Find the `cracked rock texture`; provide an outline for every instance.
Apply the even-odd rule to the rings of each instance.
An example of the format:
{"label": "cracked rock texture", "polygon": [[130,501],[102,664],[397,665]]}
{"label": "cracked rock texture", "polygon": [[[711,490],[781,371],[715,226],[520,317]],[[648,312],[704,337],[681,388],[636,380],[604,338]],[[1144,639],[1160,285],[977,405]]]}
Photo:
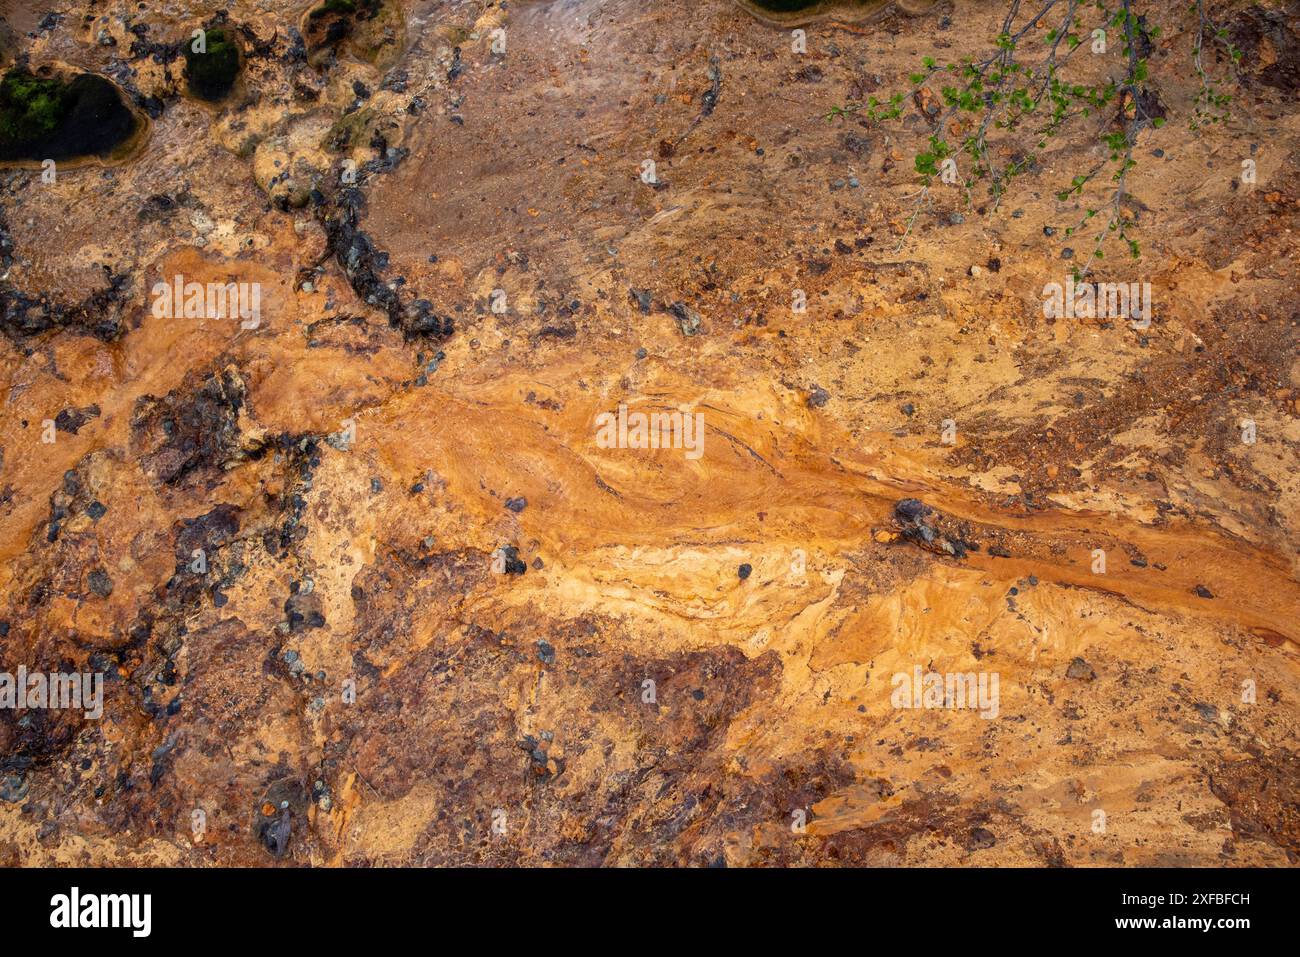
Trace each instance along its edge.
{"label": "cracked rock texture", "polygon": [[[1083,208],[1055,193],[1101,156],[1095,140],[1062,134],[999,204],[937,187],[916,216],[912,156],[931,132],[922,106],[885,125],[824,114],[867,91],[903,89],[924,55],[977,56],[1000,27],[998,5],[958,1],[850,11],[819,8],[800,56],[786,31],[730,0],[428,0],[362,5],[336,29],[279,0],[155,3],[10,0],[0,8],[0,57],[106,75],[149,120],[131,155],[62,167],[51,184],[36,165],[0,169],[0,670],[103,672],[103,717],[67,710],[0,710],[0,864],[205,865],[1290,865],[1300,860],[1300,623],[1299,115],[1295,3],[1211,5],[1245,55],[1229,123],[1193,134],[1183,118],[1196,91],[1183,3],[1142,6],[1164,28],[1152,51],[1150,83],[1172,118],[1141,136],[1129,185],[1143,258],[1103,260],[1097,279],[1152,283],[1153,324],[1140,332],[1121,321],[1043,318],[1041,288],[1068,279],[1065,232]],[[703,453],[603,446],[595,422],[619,408],[703,413]],[[158,316],[152,288],[178,275],[186,282],[259,284],[261,320]],[[205,24],[240,38],[241,78],[220,103],[186,95],[182,46]],[[917,672],[997,675],[997,710],[895,707],[896,677]],[[1257,162],[1257,184],[1239,182],[1244,158]]]}

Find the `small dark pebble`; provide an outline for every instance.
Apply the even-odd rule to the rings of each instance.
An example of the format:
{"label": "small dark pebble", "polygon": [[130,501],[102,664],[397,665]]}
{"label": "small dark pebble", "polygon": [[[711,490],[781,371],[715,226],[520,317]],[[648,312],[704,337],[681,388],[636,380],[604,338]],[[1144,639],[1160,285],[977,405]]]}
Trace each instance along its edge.
{"label": "small dark pebble", "polygon": [[112,593],[113,587],[112,581],[108,574],[101,567],[91,571],[88,577],[88,585],[92,592],[100,598],[106,598]]}
{"label": "small dark pebble", "polygon": [[1096,673],[1092,666],[1081,657],[1075,657],[1067,668],[1066,676],[1071,679],[1092,681],[1096,678]]}
{"label": "small dark pebble", "polygon": [[930,513],[931,509],[919,500],[914,498],[906,498],[897,502],[895,506],[895,515],[900,521],[909,522],[917,522]]}
{"label": "small dark pebble", "polygon": [[287,851],[292,829],[291,815],[288,810],[283,810],[278,819],[264,819],[259,826],[259,837],[266,848],[274,857],[281,857]]}
{"label": "small dark pebble", "polygon": [[0,778],[0,799],[8,803],[18,803],[26,798],[30,786],[21,775],[14,774]]}
{"label": "small dark pebble", "polygon": [[518,548],[515,546],[507,546],[501,549],[502,554],[506,560],[504,570],[506,574],[517,575],[524,575],[528,567],[518,556]]}
{"label": "small dark pebble", "polygon": [[637,303],[642,314],[648,315],[650,311],[652,303],[652,298],[650,290],[640,290],[633,288],[629,288],[629,294]]}

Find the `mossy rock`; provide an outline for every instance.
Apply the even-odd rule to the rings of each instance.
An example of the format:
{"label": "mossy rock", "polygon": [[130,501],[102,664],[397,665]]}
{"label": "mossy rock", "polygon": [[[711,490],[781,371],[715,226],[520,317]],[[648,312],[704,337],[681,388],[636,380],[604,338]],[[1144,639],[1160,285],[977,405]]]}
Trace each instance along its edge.
{"label": "mossy rock", "polygon": [[339,152],[367,143],[373,135],[373,123],[381,117],[374,109],[365,108],[343,116],[332,126],[320,145],[322,149]]}
{"label": "mossy rock", "polygon": [[212,102],[219,101],[229,94],[235,83],[241,68],[241,54],[239,46],[233,35],[226,30],[218,28],[206,31],[205,44],[206,50],[202,53],[195,52],[191,42],[185,50],[186,65],[185,74],[189,90],[195,97]]}
{"label": "mossy rock", "polygon": [[125,103],[117,87],[102,77],[92,74],[78,74],[69,81],[57,76],[41,77],[23,69],[13,69],[0,82],[0,161],[33,161],[90,156],[106,156],[136,133],[140,120]]}

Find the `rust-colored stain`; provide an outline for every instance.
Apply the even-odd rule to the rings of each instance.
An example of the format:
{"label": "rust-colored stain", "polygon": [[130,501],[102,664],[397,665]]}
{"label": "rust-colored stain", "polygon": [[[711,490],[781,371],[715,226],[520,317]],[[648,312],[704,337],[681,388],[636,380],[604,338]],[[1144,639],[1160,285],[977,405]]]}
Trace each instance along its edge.
{"label": "rust-colored stain", "polygon": [[[1085,199],[1056,194],[1105,155],[1098,137],[1061,133],[993,204],[984,185],[919,185],[914,163],[945,109],[942,78],[909,82],[925,56],[977,57],[1002,27],[999,5],[827,3],[786,19],[731,0],[406,0],[312,19],[302,3],[224,5],[243,45],[243,75],[228,99],[212,105],[186,97],[177,46],[215,9],[193,0],[146,12],[123,0],[75,1],[53,25],[29,2],[0,18],[0,60],[103,73],[150,114],[148,135],[130,158],[62,167],[52,183],[31,162],[0,173],[0,673],[101,675],[103,709],[8,706],[0,685],[0,865],[1294,865],[1300,675],[1300,312],[1295,237],[1300,227],[1300,67],[1294,22],[1241,1],[1216,10],[1244,57],[1229,122],[1188,129],[1200,81],[1185,62],[1192,14],[1162,1],[1143,96],[1107,106],[1120,124],[1161,103],[1169,121],[1140,133],[1123,203],[1142,257],[1115,248],[1091,267],[1096,281],[1151,283],[1153,322],[1045,316],[1042,290],[1090,258]],[[878,121],[845,106],[906,89],[899,117]],[[1124,67],[1085,48],[1076,58],[1090,83]],[[176,309],[158,306],[158,285],[180,291]]]}

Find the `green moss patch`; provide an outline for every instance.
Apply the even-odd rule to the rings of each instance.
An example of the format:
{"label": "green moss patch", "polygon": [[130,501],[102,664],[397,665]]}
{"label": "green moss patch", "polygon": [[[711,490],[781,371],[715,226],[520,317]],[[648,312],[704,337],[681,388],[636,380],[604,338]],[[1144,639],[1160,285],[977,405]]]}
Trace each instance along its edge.
{"label": "green moss patch", "polygon": [[68,81],[58,77],[39,77],[24,69],[16,69],[8,72],[0,82],[0,161],[58,159],[93,155],[106,156],[134,134],[140,121],[124,102],[116,86],[95,74],[80,74]]}
{"label": "green moss patch", "polygon": [[206,51],[202,53],[194,52],[192,43],[185,49],[186,66],[185,74],[189,90],[194,96],[207,101],[217,101],[223,99],[233,87],[241,68],[241,57],[239,45],[230,33],[222,29],[213,29],[206,32]]}
{"label": "green moss patch", "polygon": [[364,108],[340,118],[326,134],[321,144],[321,148],[340,152],[358,145],[367,143],[373,138],[373,125],[380,116],[372,108]]}

